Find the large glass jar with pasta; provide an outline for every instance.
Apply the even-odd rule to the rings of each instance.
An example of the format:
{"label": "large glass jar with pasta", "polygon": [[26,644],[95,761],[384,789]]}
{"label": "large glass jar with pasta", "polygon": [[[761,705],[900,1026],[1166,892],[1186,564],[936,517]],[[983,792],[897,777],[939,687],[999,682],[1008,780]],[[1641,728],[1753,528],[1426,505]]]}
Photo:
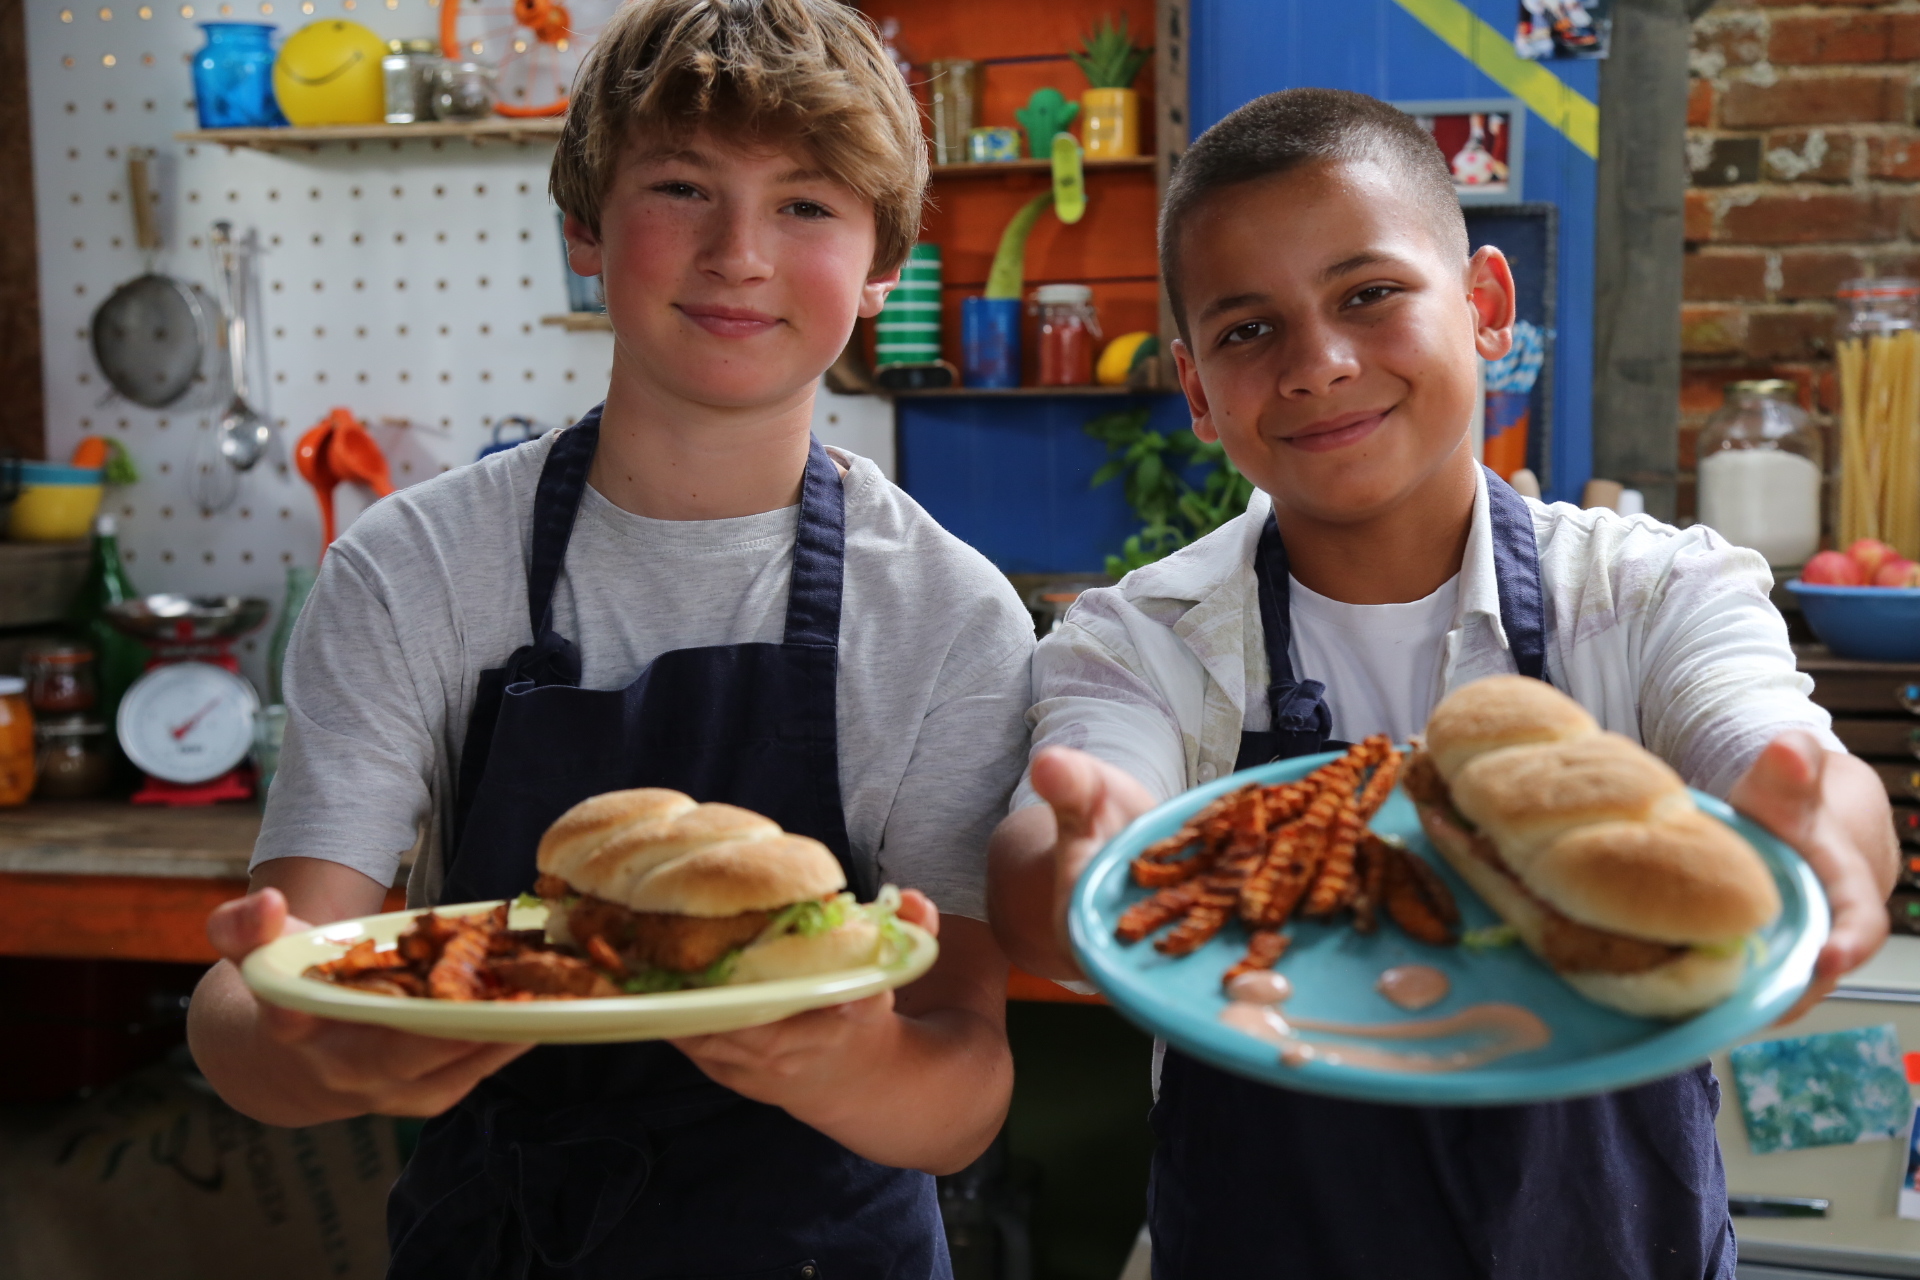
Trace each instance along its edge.
{"label": "large glass jar with pasta", "polygon": [[1797,401],[1797,385],[1789,380],[1768,379],[1736,382],[1727,385],[1725,402],[1702,429],[1697,445],[1698,520],[1732,542],[1761,552],[1772,566],[1798,567],[1818,550],[1821,532],[1822,454],[1820,438]]}
{"label": "large glass jar with pasta", "polygon": [[1886,541],[1907,559],[1920,559],[1920,280],[1900,277],[1850,279],[1837,290],[1836,372],[1839,392],[1838,471],[1835,518],[1836,543],[1844,548],[1862,537]]}

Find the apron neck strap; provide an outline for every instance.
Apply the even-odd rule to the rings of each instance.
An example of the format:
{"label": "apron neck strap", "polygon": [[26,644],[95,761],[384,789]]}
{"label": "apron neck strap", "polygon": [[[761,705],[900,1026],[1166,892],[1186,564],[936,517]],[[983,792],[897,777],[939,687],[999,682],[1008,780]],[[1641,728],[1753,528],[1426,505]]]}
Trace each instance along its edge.
{"label": "apron neck strap", "polygon": [[533,643],[511,654],[506,668],[509,684],[529,681],[536,685],[559,684],[577,686],[582,672],[577,646],[552,630],[553,598],[597,444],[602,405],[597,406],[554,441],[540,475],[534,504],[531,553],[528,570],[528,606]]}
{"label": "apron neck strap", "polygon": [[1271,513],[1261,532],[1254,560],[1262,627],[1269,668],[1268,698],[1271,732],[1276,735],[1276,749],[1283,757],[1320,751],[1331,733],[1331,711],[1324,699],[1325,685],[1317,680],[1295,680],[1290,661],[1289,563],[1275,517]]}
{"label": "apron neck strap", "polygon": [[843,588],[845,541],[844,486],[837,467],[817,438],[811,441],[802,487],[789,590],[784,642],[837,649]]}
{"label": "apron neck strap", "polygon": [[1502,625],[1519,674],[1545,681],[1545,609],[1536,538],[1531,513],[1524,499],[1492,470],[1485,468],[1495,564]]}

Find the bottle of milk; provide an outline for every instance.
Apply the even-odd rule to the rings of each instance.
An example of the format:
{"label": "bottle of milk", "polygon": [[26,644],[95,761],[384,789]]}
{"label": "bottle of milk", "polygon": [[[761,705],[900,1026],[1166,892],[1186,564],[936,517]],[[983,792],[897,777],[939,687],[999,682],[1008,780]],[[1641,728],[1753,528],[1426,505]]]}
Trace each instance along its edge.
{"label": "bottle of milk", "polygon": [[1698,522],[1714,529],[1730,542],[1762,552],[1773,567],[1799,567],[1818,550],[1821,531],[1822,442],[1797,402],[1797,385],[1789,380],[1765,379],[1729,383],[1724,404],[1702,429],[1697,446]]}

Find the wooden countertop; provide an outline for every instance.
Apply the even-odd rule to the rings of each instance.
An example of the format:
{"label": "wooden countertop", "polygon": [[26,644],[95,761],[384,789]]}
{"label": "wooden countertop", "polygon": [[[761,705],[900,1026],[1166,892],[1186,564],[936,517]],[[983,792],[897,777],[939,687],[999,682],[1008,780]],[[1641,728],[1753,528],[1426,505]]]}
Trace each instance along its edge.
{"label": "wooden countertop", "polygon": [[174,809],[133,805],[120,801],[37,802],[20,808],[0,809],[0,873],[130,876],[246,880],[249,859],[261,825],[258,807],[250,803]]}

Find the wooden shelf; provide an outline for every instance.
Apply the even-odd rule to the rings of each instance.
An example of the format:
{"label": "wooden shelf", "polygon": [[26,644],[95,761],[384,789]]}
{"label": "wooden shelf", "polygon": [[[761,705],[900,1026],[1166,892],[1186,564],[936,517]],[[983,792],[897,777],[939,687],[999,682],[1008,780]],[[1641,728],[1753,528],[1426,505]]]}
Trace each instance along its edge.
{"label": "wooden shelf", "polygon": [[325,145],[389,142],[396,150],[401,142],[425,140],[440,143],[463,140],[478,147],[489,142],[528,143],[557,141],[564,125],[562,118],[514,119],[498,117],[475,122],[431,122],[415,124],[373,124],[294,128],[238,128],[185,131],[175,134],[176,141],[276,152],[287,149],[314,151]]}
{"label": "wooden shelf", "polygon": [[540,322],[543,326],[556,327],[571,332],[611,332],[610,320],[605,312],[587,312],[583,313],[561,313],[542,316]]}
{"label": "wooden shelf", "polygon": [[[1021,159],[1011,161],[933,165],[930,172],[935,180],[946,177],[978,177],[1019,173],[1040,174],[1050,173],[1051,161],[1042,159]],[[1153,156],[1137,156],[1119,159],[1088,159],[1083,162],[1084,169],[1089,172],[1120,170],[1151,170],[1156,162]]]}

